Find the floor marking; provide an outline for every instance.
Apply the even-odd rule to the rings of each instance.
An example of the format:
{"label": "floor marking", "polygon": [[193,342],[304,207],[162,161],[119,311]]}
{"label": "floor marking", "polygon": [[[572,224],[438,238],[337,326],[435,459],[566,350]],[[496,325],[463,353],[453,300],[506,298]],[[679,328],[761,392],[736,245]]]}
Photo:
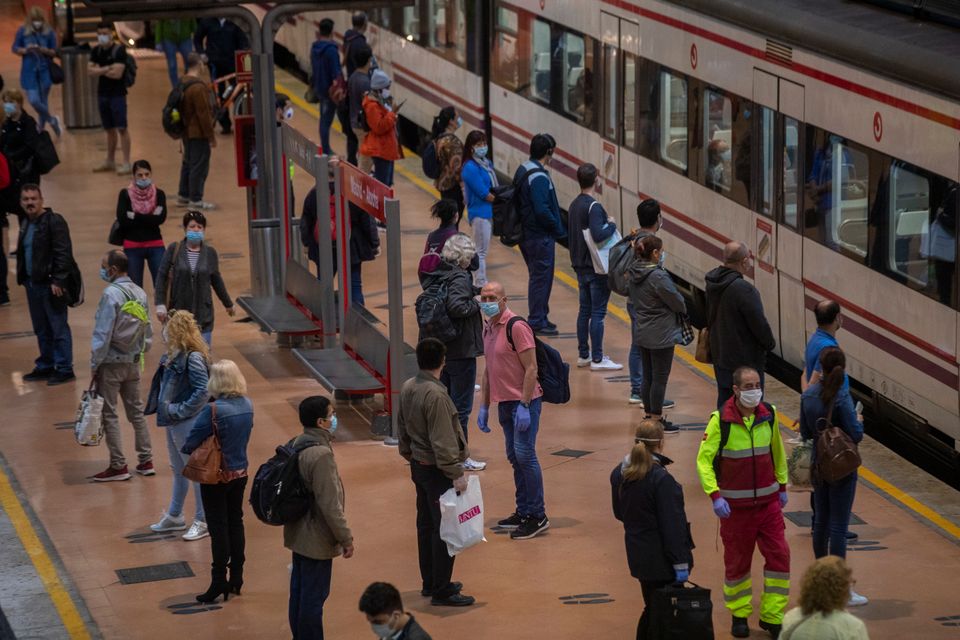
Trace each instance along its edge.
{"label": "floor marking", "polygon": [[69,635],[72,640],[90,639],[91,637],[85,624],[70,595],[60,580],[52,561],[30,522],[28,517],[14,491],[6,472],[0,467],[0,503],[10,520],[22,545],[30,557],[35,568]]}
{"label": "floor marking", "polygon": [[[858,471],[862,477],[891,498],[956,539],[960,542],[960,527],[938,514],[933,509],[881,478],[865,466],[861,466]],[[676,349],[675,354],[687,365],[715,382],[715,378],[712,366],[697,361],[694,356],[683,349]],[[439,199],[439,192],[430,184],[401,165],[395,165],[395,172],[400,174],[422,190]],[[287,93],[294,104],[314,117],[319,119],[319,110],[302,99],[294,92]],[[608,313],[629,325],[630,318],[625,309],[609,302],[607,307]],[[578,290],[578,284],[575,278],[564,272],[555,270],[554,278],[574,290]],[[800,428],[798,420],[779,414],[782,423],[794,432]],[[275,89],[287,92],[281,83],[277,81]],[[339,124],[335,119],[333,126],[335,130],[342,133]],[[418,157],[416,152],[405,148],[411,157]],[[520,252],[515,246],[514,251]]]}

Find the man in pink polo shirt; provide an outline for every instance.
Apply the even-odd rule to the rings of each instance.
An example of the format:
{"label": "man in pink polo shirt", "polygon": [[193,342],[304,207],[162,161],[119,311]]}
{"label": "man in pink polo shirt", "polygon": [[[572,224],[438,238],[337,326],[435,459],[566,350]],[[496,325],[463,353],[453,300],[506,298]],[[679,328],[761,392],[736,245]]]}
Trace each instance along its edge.
{"label": "man in pink polo shirt", "polygon": [[488,282],[481,291],[481,311],[487,320],[483,333],[484,349],[486,364],[482,380],[482,400],[477,423],[482,431],[489,432],[488,419],[490,401],[498,402],[498,417],[505,436],[507,456],[513,468],[516,488],[516,512],[498,523],[500,527],[511,530],[511,538],[517,540],[530,539],[549,528],[549,521],[545,513],[542,471],[535,450],[542,404],[543,391],[537,381],[538,377],[534,334],[528,323],[520,317],[511,322],[516,315],[507,308],[507,299],[502,285],[496,282]]}

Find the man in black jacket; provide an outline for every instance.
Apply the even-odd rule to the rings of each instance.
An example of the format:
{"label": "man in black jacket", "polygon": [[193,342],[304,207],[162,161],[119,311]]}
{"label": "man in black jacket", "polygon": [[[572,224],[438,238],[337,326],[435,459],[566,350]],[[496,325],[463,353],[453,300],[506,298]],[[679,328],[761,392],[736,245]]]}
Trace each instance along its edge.
{"label": "man in black jacket", "polygon": [[51,386],[74,380],[71,330],[68,323],[68,283],[75,267],[68,225],[62,216],[43,206],[43,196],[37,184],[25,184],[21,190],[21,205],[27,216],[27,224],[21,227],[17,248],[17,282],[25,287],[33,329],[37,339],[41,355],[36,359],[34,369],[22,378],[26,381],[47,380],[47,384]]}
{"label": "man in black jacket", "polygon": [[[203,18],[198,21],[198,26],[194,36],[195,49],[209,65],[212,80],[235,73],[236,69],[235,52],[249,48],[249,42],[246,35],[236,24],[225,18]],[[229,134],[232,126],[228,111],[224,110],[219,119],[224,134]],[[236,84],[235,79],[217,84],[217,91],[222,97],[226,89]]]}
{"label": "man in black jacket", "polygon": [[767,352],[775,348],[776,340],[765,316],[760,295],[757,289],[743,278],[750,268],[750,252],[745,243],[735,241],[726,244],[723,251],[723,264],[706,274],[707,319],[710,333],[710,348],[718,390],[718,410],[733,394],[733,372],[743,365],[758,370],[762,387]]}

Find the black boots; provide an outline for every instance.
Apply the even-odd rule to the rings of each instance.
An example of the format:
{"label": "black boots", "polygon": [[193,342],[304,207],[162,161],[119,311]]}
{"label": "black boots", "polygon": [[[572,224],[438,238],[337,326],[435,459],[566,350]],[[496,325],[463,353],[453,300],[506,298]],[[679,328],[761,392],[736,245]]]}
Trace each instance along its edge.
{"label": "black boots", "polygon": [[226,569],[215,569],[211,571],[211,585],[205,593],[196,596],[196,600],[201,603],[213,603],[221,594],[225,603],[228,599],[232,591],[230,583],[226,582]]}

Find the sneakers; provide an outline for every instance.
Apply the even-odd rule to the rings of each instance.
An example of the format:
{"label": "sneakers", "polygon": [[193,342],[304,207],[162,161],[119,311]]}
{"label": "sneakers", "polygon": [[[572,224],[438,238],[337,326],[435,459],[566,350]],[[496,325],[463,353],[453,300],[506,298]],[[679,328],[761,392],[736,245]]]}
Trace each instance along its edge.
{"label": "sneakers", "polygon": [[189,199],[178,195],[176,199],[176,202],[177,206],[182,207],[186,207],[189,203]]}
{"label": "sneakers", "polygon": [[770,623],[760,620],[759,623],[760,628],[767,631],[770,635],[773,640],[777,640],[779,637],[782,628],[781,624]]}
{"label": "sneakers", "polygon": [[[462,582],[456,581],[451,581],[450,584],[449,592],[454,593],[459,593],[463,588]],[[425,588],[420,591],[422,597],[431,597],[433,590]]]}
{"label": "sneakers", "polygon": [[747,618],[744,618],[733,616],[732,622],[731,633],[735,638],[746,638],[750,636],[750,630],[748,625]]}
{"label": "sneakers", "polygon": [[191,202],[187,204],[188,209],[197,210],[211,210],[216,208],[216,205],[214,203],[203,201],[198,201],[194,202]]}
{"label": "sneakers", "polygon": [[629,404],[634,405],[639,405],[642,409],[643,401],[639,393],[631,393],[628,400]]}
{"label": "sneakers", "polygon": [[109,467],[105,470],[91,477],[96,482],[126,481],[130,479],[131,476],[125,464],[122,468],[116,469]]}
{"label": "sneakers", "polygon": [[584,368],[590,366],[592,363],[592,359],[589,357],[586,358],[578,357],[576,366],[579,368]]}
{"label": "sneakers", "polygon": [[46,369],[34,368],[31,372],[24,375],[23,378],[24,381],[34,381],[47,380],[54,374],[55,370],[53,369]]}
{"label": "sneakers", "polygon": [[532,538],[547,530],[550,525],[548,518],[544,515],[542,519],[538,519],[534,517],[525,518],[517,529],[511,532],[510,537],[514,540],[524,540]]}
{"label": "sneakers", "polygon": [[861,595],[857,593],[851,588],[850,595],[847,606],[850,607],[858,606],[862,606],[867,605],[869,601],[866,597]]}
{"label": "sneakers", "polygon": [[664,433],[668,435],[675,435],[680,432],[680,428],[673,423],[661,417],[660,421],[663,426]]}
{"label": "sneakers", "polygon": [[143,476],[152,476],[156,474],[156,472],[152,461],[148,461],[137,465],[135,469],[136,473]]}
{"label": "sneakers", "polygon": [[62,133],[61,119],[57,116],[52,116],[51,120],[50,125],[58,139],[61,137]]}
{"label": "sneakers", "polygon": [[535,328],[533,332],[537,335],[550,337],[559,335],[559,331],[556,327],[544,326],[545,327]]}
{"label": "sneakers", "polygon": [[120,176],[126,175],[132,172],[132,165],[128,163],[117,165],[115,170],[117,175],[122,175]]}
{"label": "sneakers", "polygon": [[474,460],[472,458],[468,458],[464,461],[463,466],[465,471],[481,471],[485,469],[488,463]]}
{"label": "sneakers", "polygon": [[54,371],[47,379],[47,386],[54,386],[75,380],[77,378],[72,370],[70,371]]}
{"label": "sneakers", "polygon": [[431,605],[436,606],[464,607],[474,604],[475,598],[471,596],[467,596],[460,593],[456,593],[445,598],[431,598]]}
{"label": "sneakers", "polygon": [[187,528],[184,518],[181,516],[171,516],[167,513],[163,512],[161,520],[157,523],[151,524],[149,528],[154,532],[159,533],[173,531],[179,531]]}
{"label": "sneakers", "polygon": [[115,171],[116,166],[113,163],[104,161],[104,162],[97,166],[92,169],[93,173],[98,173],[111,172]]}
{"label": "sneakers", "polygon": [[516,530],[522,523],[524,519],[518,514],[515,512],[508,517],[508,518],[498,521],[497,526],[506,530]]}
{"label": "sneakers", "polygon": [[181,537],[187,541],[195,541],[209,536],[207,525],[206,523],[195,520],[187,532]]}
{"label": "sneakers", "polygon": [[591,362],[590,367],[591,371],[603,371],[622,370],[623,365],[612,361],[608,356],[604,356],[600,362]]}

